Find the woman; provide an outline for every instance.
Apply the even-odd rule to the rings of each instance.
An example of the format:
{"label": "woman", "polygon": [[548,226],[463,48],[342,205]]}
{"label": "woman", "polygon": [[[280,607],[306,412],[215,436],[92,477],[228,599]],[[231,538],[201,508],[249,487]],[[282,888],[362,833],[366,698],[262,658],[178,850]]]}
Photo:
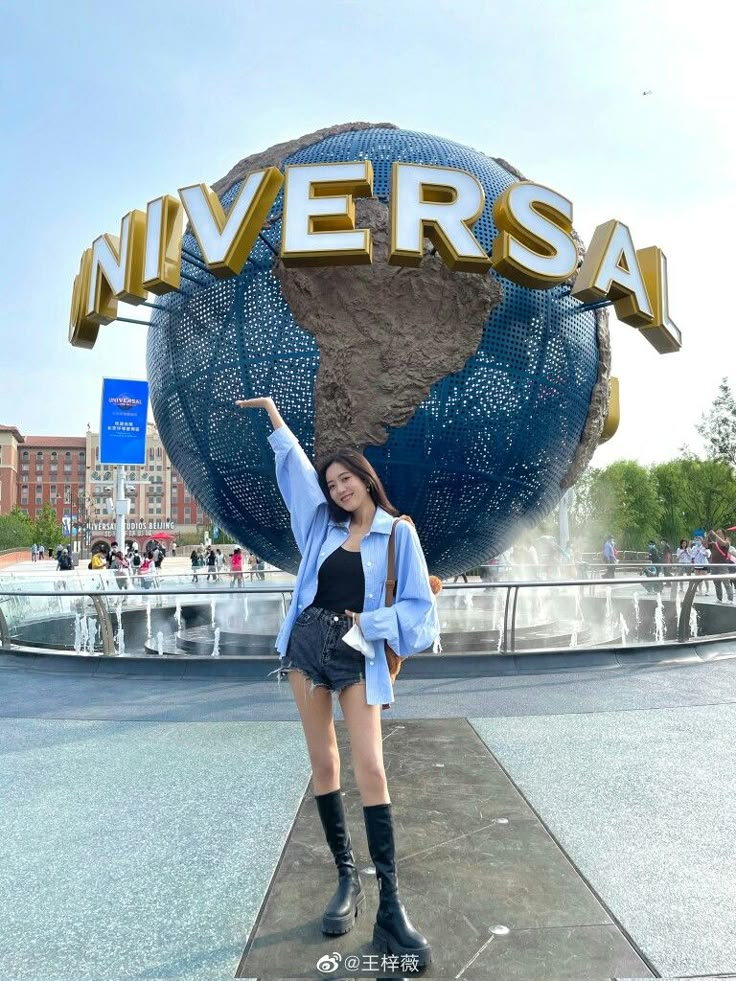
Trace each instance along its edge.
{"label": "woman", "polygon": [[[676,551],[677,572],[678,576],[689,575],[692,568],[692,553],[688,539],[682,538]],[[678,591],[684,591],[685,585],[683,582],[678,582]]]}
{"label": "woman", "polygon": [[146,553],[145,557],[139,569],[139,579],[144,589],[150,589],[155,583],[155,570],[154,555],[153,551],[149,549]]}
{"label": "woman", "polygon": [[[694,575],[701,577],[705,577],[708,575],[711,553],[704,543],[702,538],[698,536],[693,541],[691,548],[691,552]],[[702,583],[705,588],[705,595],[709,593],[708,581],[706,577]],[[699,593],[701,584],[700,582],[696,588]]]}
{"label": "woman", "polygon": [[[712,561],[716,568],[712,570],[714,576],[718,577],[730,574],[733,570],[729,548],[730,542],[723,529],[709,532],[709,544],[712,554]],[[734,597],[733,578],[726,579],[714,578],[714,584],[717,600],[722,602],[722,587],[724,584],[728,601],[733,602]]]}
{"label": "woman", "polygon": [[[423,553],[413,526],[404,520],[396,523],[396,589],[394,605],[384,606],[388,542],[398,511],[390,504],[376,472],[362,454],[348,448],[323,461],[318,474],[269,397],[237,401],[239,407],[265,409],[275,430],[268,439],[276,455],[276,479],[290,514],[293,533],[302,556],[291,604],[275,645],[282,660],[277,677],[287,676],[301,719],[310,756],[318,812],[338,870],[338,886],[324,913],[321,931],[331,935],[348,933],[366,901],[355,863],[340,792],[340,761],[333,720],[333,694],[338,697],[348,731],[355,775],[362,802],[369,851],[375,867],[379,891],[379,905],[372,943],[383,953],[414,956],[419,967],[431,962],[430,943],[411,923],[398,895],[393,818],[382,755],[381,706],[394,700],[384,649],[386,639],[401,657],[431,648],[440,628]],[[342,637],[356,623],[373,652],[366,656],[344,643]]]}
{"label": "woman", "polygon": [[230,588],[243,587],[243,556],[240,547],[236,547],[233,552],[230,563],[231,579]]}

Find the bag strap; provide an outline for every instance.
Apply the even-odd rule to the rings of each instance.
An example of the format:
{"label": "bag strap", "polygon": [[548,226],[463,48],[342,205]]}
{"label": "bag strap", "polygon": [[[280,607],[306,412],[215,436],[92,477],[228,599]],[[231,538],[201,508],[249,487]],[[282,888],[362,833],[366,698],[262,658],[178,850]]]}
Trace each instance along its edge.
{"label": "bag strap", "polygon": [[396,587],[395,555],[395,533],[397,524],[402,520],[406,520],[413,524],[411,518],[407,515],[402,515],[395,518],[392,525],[392,529],[389,538],[385,602],[385,606],[388,607],[392,606],[395,595]]}

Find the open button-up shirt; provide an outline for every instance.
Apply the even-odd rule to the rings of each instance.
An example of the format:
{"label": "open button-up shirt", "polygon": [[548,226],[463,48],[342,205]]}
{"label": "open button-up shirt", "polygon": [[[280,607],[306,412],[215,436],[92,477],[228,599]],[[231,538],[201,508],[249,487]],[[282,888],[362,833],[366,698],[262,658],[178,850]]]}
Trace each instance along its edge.
{"label": "open button-up shirt", "polygon": [[[385,607],[385,584],[387,576],[388,544],[394,518],[378,506],[371,528],[361,542],[360,551],[365,581],[364,605],[360,618],[360,628],[372,647],[372,656],[366,656],[366,696],[368,704],[382,705],[393,701],[393,691],[384,650],[384,640],[402,657],[425,651],[432,646],[439,633],[439,625],[434,596],[429,585],[426,561],[415,529],[408,521],[399,522],[396,529],[396,591],[393,606]],[[276,647],[280,657],[284,658],[295,619],[313,602],[317,591],[319,570],[322,564],[349,536],[349,521],[333,521],[315,470],[295,436],[285,425],[274,430],[268,440],[275,452],[276,476],[280,491],[290,513],[292,530],[302,558],[298,571],[290,606],[277,638]]]}

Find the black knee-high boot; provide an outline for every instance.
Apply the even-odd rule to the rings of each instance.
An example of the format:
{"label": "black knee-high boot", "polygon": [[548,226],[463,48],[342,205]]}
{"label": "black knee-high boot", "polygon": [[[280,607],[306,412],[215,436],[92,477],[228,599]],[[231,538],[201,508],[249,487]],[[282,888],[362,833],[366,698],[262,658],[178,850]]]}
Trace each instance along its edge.
{"label": "black knee-high boot", "polygon": [[356,918],[366,903],[365,896],[356,867],[349,834],[340,790],[315,796],[320,817],[328,844],[333,854],[338,871],[338,888],[325,909],[322,922],[322,932],[329,935],[340,935],[350,931]]}
{"label": "black knee-high boot", "polygon": [[395,843],[391,803],[363,807],[369,851],[375,867],[379,891],[379,905],[373,937],[373,944],[382,952],[397,955],[416,955],[418,968],[431,963],[431,948],[429,942],[411,923],[399,898],[395,854]]}

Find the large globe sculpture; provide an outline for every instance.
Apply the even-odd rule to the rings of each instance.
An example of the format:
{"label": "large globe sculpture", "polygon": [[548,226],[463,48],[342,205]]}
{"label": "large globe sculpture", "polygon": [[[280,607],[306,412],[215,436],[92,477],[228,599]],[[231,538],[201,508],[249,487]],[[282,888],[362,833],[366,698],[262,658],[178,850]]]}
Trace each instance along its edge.
{"label": "large globe sculpture", "polygon": [[185,233],[181,290],[159,299],[148,334],[148,369],[154,415],[170,459],[217,524],[268,561],[294,572],[300,559],[276,482],[266,413],[235,409],[234,399],[270,394],[311,458],[346,442],[361,446],[379,474],[394,505],[414,518],[432,572],[447,576],[478,565],[503,550],[520,531],[548,513],[588,462],[600,435],[607,405],[609,356],[606,318],[571,299],[567,284],[545,291],[528,290],[493,274],[451,274],[429,246],[419,271],[386,266],[380,247],[384,237],[393,161],[462,168],[476,176],[485,190],[486,206],[473,231],[488,253],[496,232],[491,212],[493,200],[521,175],[505,162],[447,140],[382,124],[354,123],[335,127],[244,159],[215,187],[226,211],[245,174],[265,166],[371,159],[374,171],[374,200],[358,202],[360,226],[374,229],[373,266],[286,270],[278,258],[283,203],[280,195],[240,276],[217,280],[205,270],[195,238]]}

